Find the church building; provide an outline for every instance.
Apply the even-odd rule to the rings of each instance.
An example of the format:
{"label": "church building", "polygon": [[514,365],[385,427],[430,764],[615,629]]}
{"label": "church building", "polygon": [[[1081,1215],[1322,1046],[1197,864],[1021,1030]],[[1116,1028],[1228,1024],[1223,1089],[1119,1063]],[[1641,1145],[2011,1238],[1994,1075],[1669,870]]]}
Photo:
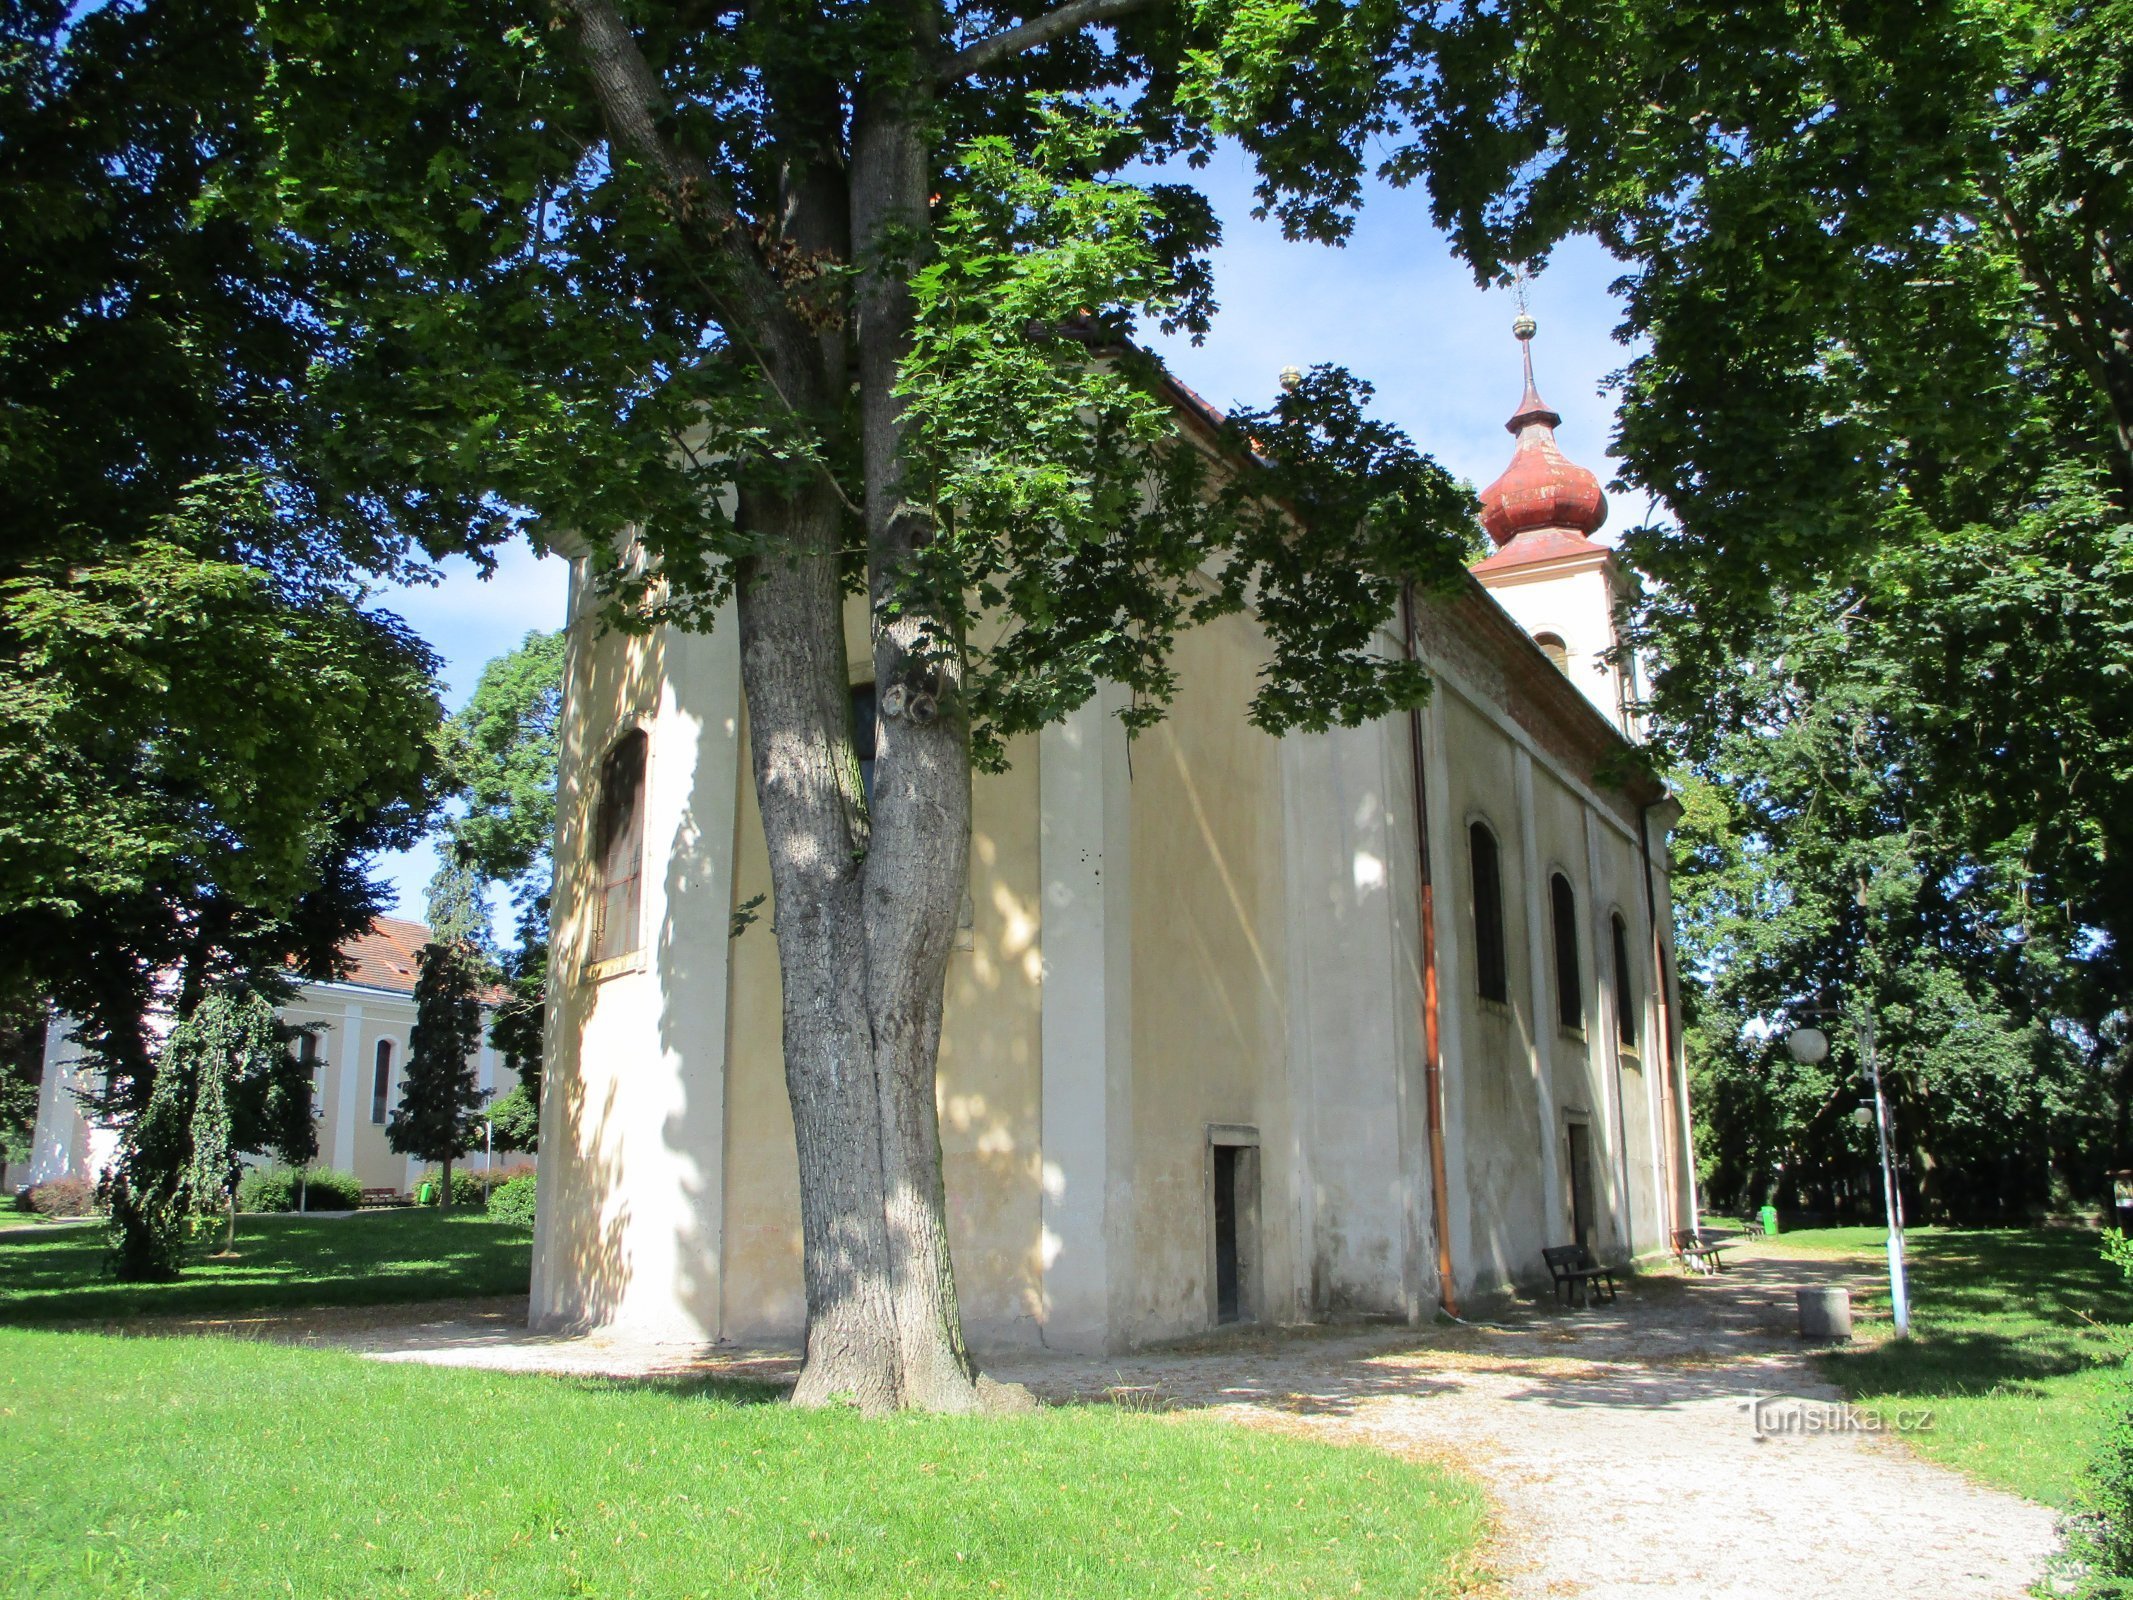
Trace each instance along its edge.
{"label": "church building", "polygon": [[[1109,696],[1011,747],[1010,770],[975,779],[968,894],[948,982],[938,1098],[956,1279],[971,1345],[1109,1352],[1234,1324],[1428,1317],[1544,1274],[1542,1248],[1577,1241],[1611,1262],[1660,1251],[1695,1208],[1673,968],[1664,835],[1677,813],[1662,788],[1627,763],[1638,689],[1616,625],[1629,577],[1592,537],[1607,513],[1598,479],[1563,456],[1532,378],[1529,319],[1519,320],[1527,371],[1510,466],[1481,498],[1494,551],[1455,596],[1424,596],[1380,637],[1387,655],[1415,650],[1436,683],[1424,708],[1346,731],[1272,738],[1244,719],[1265,645],[1248,613],[1185,634],[1174,659],[1180,687],[1167,721],[1130,742]],[[735,932],[736,912],[770,891],[768,859],[749,772],[735,628],[629,636],[601,628],[582,562],[573,567],[532,1316],[537,1326],[688,1340],[795,1341],[804,1328],[797,1166],[780,1051],[780,985],[770,917]],[[858,606],[848,616],[855,672],[870,662]],[[1180,429],[1206,431],[1204,408],[1178,390]]]}

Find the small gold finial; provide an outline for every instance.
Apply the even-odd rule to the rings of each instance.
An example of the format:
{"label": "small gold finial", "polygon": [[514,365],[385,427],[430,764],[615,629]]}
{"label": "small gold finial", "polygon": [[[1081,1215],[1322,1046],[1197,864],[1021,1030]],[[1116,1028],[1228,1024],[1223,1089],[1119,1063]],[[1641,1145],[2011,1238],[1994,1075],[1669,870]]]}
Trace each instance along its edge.
{"label": "small gold finial", "polygon": [[1301,370],[1293,365],[1282,367],[1279,374],[1280,387],[1286,392],[1293,393],[1300,387],[1303,377]]}
{"label": "small gold finial", "polygon": [[1522,310],[1514,321],[1512,330],[1516,338],[1523,342],[1531,340],[1537,331],[1537,321],[1529,314]]}

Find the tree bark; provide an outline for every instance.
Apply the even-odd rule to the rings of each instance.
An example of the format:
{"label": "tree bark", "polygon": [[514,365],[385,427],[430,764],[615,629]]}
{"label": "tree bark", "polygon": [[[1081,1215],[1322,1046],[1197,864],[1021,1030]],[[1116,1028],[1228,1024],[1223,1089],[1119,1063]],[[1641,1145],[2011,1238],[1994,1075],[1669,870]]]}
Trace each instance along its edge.
{"label": "tree bark", "polygon": [[452,1159],[448,1154],[441,1162],[441,1184],[439,1202],[440,1214],[450,1211],[452,1203],[451,1183],[452,1171]]}
{"label": "tree bark", "polygon": [[[884,715],[878,727],[873,804],[862,795],[851,735],[850,683],[843,628],[841,492],[825,470],[808,483],[739,483],[739,520],[757,552],[738,573],[737,604],[751,766],[768,846],[783,1003],[783,1046],[799,1169],[808,1332],[795,1403],[972,1410],[979,1398],[961,1336],[948,1242],[935,1091],[945,971],[966,879],[971,778],[958,655],[914,664],[912,652],[931,620],[923,607],[893,620],[874,607],[871,649],[876,687],[923,688],[938,716]],[[850,170],[841,158],[844,102],[837,84],[798,56],[765,77],[770,135],[788,155],[780,170],[776,249],[765,254],[711,179],[664,140],[665,96],[610,0],[570,0],[609,131],[667,193],[678,228],[711,264],[717,308],[737,346],[760,364],[769,397],[831,442],[847,421],[848,360],[856,352],[870,595],[879,602],[932,532],[931,518],[904,493],[900,407],[891,392],[912,338],[911,251],[925,232],[930,156],[923,132],[937,53],[937,21],[928,0],[906,0],[907,52],[869,76],[852,108]],[[780,275],[817,257],[858,266],[853,325],[828,325]]]}
{"label": "tree bark", "polygon": [[[905,588],[910,562],[935,532],[929,508],[913,500],[906,482],[904,405],[892,393],[912,341],[915,309],[908,283],[925,230],[931,160],[925,137],[931,10],[914,5],[913,48],[900,73],[868,86],[855,108],[851,186],[853,239],[858,273],[855,301],[874,669],[880,718],[862,909],[869,979],[866,998],[875,1052],[894,1316],[906,1405],[938,1410],[976,1410],[979,1395],[961,1333],[947,1229],[935,1090],[945,973],[967,875],[971,798],[967,722],[961,704],[961,646],[950,613]],[[902,714],[887,714],[897,684],[906,692]],[[893,589],[900,605],[883,606]]]}
{"label": "tree bark", "polygon": [[866,824],[849,729],[850,702],[837,560],[838,507],[826,489],[790,496],[743,491],[740,515],[766,551],[742,576],[738,594],[742,675],[749,716],[750,756],[769,851],[782,993],[783,1050],[798,1160],[808,1318],[806,1358],[794,1398],[801,1405],[848,1399],[868,1411],[895,1409],[904,1399],[894,1326],[878,1109],[861,920]]}

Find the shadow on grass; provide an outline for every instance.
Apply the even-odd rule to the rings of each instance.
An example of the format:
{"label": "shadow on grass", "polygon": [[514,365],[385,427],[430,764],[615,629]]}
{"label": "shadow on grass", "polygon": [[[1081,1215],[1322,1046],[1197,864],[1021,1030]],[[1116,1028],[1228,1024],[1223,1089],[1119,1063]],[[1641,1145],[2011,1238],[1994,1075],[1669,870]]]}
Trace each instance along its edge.
{"label": "shadow on grass", "polygon": [[219,1225],[197,1245],[178,1281],[154,1284],[124,1283],[109,1276],[106,1243],[101,1227],[0,1236],[0,1321],[18,1323],[165,1315],[182,1316],[519,1294],[529,1287],[531,1236],[527,1231],[489,1222],[481,1213],[453,1214],[406,1210],[339,1217],[249,1216],[241,1219],[236,1260],[209,1259],[221,1242]]}
{"label": "shadow on grass", "polygon": [[611,1377],[576,1375],[556,1375],[550,1380],[579,1391],[594,1394],[654,1395],[680,1402],[704,1401],[722,1405],[755,1406],[782,1404],[790,1395],[791,1383],[703,1374],[672,1374],[641,1377]]}
{"label": "shadow on grass", "polygon": [[[2118,1272],[2100,1259],[2097,1236],[2084,1230],[1920,1230],[1907,1237],[1907,1268],[1913,1311],[1913,1337],[1823,1356],[1825,1373],[1855,1395],[1919,1398],[1999,1393],[2043,1397],[2044,1383],[2119,1363],[2127,1352],[2110,1330],[2133,1321],[2133,1296]],[[1890,1313],[1885,1281],[1853,1288],[1861,1318],[1886,1319]]]}

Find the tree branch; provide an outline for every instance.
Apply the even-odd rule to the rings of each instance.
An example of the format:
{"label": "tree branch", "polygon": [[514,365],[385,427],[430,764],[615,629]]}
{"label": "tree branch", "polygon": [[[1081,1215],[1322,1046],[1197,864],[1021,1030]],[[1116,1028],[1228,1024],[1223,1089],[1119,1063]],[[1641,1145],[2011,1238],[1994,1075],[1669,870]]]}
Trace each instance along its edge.
{"label": "tree branch", "polygon": [[788,388],[801,375],[814,376],[814,343],[762,255],[746,219],[708,175],[667,141],[657,128],[664,92],[634,39],[609,0],[565,0],[578,19],[582,53],[614,145],[649,168],[684,228],[701,233],[732,280],[730,293],[708,285],[733,336],[776,362],[765,362],[766,374],[791,406],[802,408],[815,396],[796,396]]}
{"label": "tree branch", "polygon": [[988,37],[960,51],[942,64],[937,78],[945,83],[977,74],[1091,24],[1107,22],[1164,4],[1167,0],[1071,0],[1028,21]]}

